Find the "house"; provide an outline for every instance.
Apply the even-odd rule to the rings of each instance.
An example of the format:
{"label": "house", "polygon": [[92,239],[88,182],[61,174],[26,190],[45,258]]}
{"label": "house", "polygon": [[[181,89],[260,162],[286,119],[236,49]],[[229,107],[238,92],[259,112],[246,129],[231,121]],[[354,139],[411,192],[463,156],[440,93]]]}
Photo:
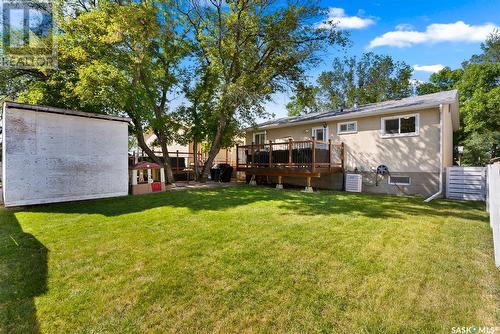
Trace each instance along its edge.
{"label": "house", "polygon": [[[185,144],[181,144],[173,140],[167,147],[172,164],[172,167],[174,174],[184,174],[186,168],[193,167],[194,163],[193,145],[192,142]],[[234,147],[220,149],[213,162],[214,165],[224,163],[232,165],[236,165],[236,151]],[[155,154],[161,157],[162,153],[161,148],[157,143],[157,136],[151,131],[145,133],[145,141],[148,146],[151,147]],[[208,157],[208,152],[204,152],[201,144],[197,144],[197,155],[200,165],[204,164]],[[140,156],[141,159],[147,155],[139,148],[137,147],[131,150]],[[236,138],[235,141],[243,143],[244,142],[243,138]]]}
{"label": "house", "polygon": [[359,106],[343,110],[321,112],[277,119],[262,123],[246,131],[246,145],[238,147],[238,160],[237,169],[246,172],[251,179],[264,177],[273,182],[312,186],[330,189],[342,189],[344,184],[343,174],[348,173],[358,173],[362,175],[362,190],[370,192],[398,194],[400,193],[421,195],[427,197],[444,193],[445,168],[453,164],[453,132],[459,129],[458,95],[456,90],[448,91]]}
{"label": "house", "polygon": [[124,196],[128,195],[128,167],[127,160],[129,118],[82,112],[43,106],[8,102],[4,102],[2,120],[3,135],[2,156],[2,179],[4,203],[6,207],[68,201]]}

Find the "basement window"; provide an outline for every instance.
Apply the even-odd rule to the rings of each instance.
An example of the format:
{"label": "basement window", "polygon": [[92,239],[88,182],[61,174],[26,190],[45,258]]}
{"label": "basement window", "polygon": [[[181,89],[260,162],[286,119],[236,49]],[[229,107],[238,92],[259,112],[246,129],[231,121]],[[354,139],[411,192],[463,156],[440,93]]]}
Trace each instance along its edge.
{"label": "basement window", "polygon": [[389,117],[385,117],[381,119],[381,136],[384,138],[396,137],[409,136],[414,136],[419,135],[419,114],[414,114],[410,115],[396,116]]}
{"label": "basement window", "polygon": [[411,185],[411,180],[409,176],[389,176],[389,184],[394,185]]}

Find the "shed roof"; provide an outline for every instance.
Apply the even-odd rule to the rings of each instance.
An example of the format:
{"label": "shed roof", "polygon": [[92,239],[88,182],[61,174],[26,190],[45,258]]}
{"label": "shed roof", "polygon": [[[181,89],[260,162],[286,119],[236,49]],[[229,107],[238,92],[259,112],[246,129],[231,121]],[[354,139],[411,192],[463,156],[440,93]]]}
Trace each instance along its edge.
{"label": "shed roof", "polygon": [[342,110],[326,111],[301,115],[293,117],[285,117],[272,120],[257,124],[256,128],[259,129],[271,128],[323,121],[337,119],[355,118],[394,112],[437,107],[441,104],[450,104],[455,105],[456,113],[454,121],[454,129],[458,124],[458,97],[457,90],[452,90],[418,96],[414,96],[397,100],[392,100],[378,103],[374,103],[362,105],[355,108],[350,108]]}
{"label": "shed roof", "polygon": [[154,162],[142,161],[143,162],[139,162],[131,167],[132,170],[153,169],[158,169],[162,168],[159,164]]}
{"label": "shed roof", "polygon": [[4,102],[4,110],[9,107],[14,108],[34,111],[68,115],[81,117],[102,119],[106,120],[127,122],[127,123],[131,121],[131,119],[126,117],[108,115],[84,112],[71,110],[60,108],[45,106],[12,102]]}

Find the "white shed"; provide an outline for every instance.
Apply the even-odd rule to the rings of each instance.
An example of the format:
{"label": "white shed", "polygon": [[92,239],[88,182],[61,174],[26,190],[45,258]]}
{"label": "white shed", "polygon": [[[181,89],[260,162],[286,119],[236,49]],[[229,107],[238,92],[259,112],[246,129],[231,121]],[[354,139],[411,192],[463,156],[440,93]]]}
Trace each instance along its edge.
{"label": "white shed", "polygon": [[50,107],[4,102],[3,109],[2,182],[4,203],[5,207],[68,201],[124,196],[128,194],[128,123],[131,119],[120,117],[80,112]]}

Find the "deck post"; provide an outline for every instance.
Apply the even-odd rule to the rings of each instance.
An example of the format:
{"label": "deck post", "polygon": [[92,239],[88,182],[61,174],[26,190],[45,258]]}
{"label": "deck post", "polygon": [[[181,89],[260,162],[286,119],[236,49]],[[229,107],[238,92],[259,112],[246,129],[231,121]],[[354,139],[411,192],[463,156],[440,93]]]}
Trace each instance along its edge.
{"label": "deck post", "polygon": [[283,189],[282,178],[282,176],[278,176],[278,183],[276,185],[276,189]]}
{"label": "deck post", "polygon": [[254,165],[254,157],[255,159],[254,150],[254,143],[252,140],[251,149],[251,166],[253,169]]}
{"label": "deck post", "polygon": [[331,173],[332,165],[332,142],[330,138],[328,141],[328,149],[329,155],[328,153],[329,157],[328,160],[329,166],[329,170]]}
{"label": "deck post", "polygon": [[269,168],[272,168],[272,140],[269,140]]}
{"label": "deck post", "polygon": [[304,192],[313,192],[313,189],[311,185],[311,177],[307,177],[306,180],[307,183],[305,188]]}
{"label": "deck post", "polygon": [[314,136],[312,138],[312,165],[311,172],[314,173],[315,171],[316,153],[315,151],[316,147],[316,140]]}
{"label": "deck post", "polygon": [[292,166],[293,161],[292,157],[293,151],[292,146],[293,148],[293,139],[291,138],[289,138],[288,149],[289,153],[288,162],[289,166],[287,167],[291,168]]}

